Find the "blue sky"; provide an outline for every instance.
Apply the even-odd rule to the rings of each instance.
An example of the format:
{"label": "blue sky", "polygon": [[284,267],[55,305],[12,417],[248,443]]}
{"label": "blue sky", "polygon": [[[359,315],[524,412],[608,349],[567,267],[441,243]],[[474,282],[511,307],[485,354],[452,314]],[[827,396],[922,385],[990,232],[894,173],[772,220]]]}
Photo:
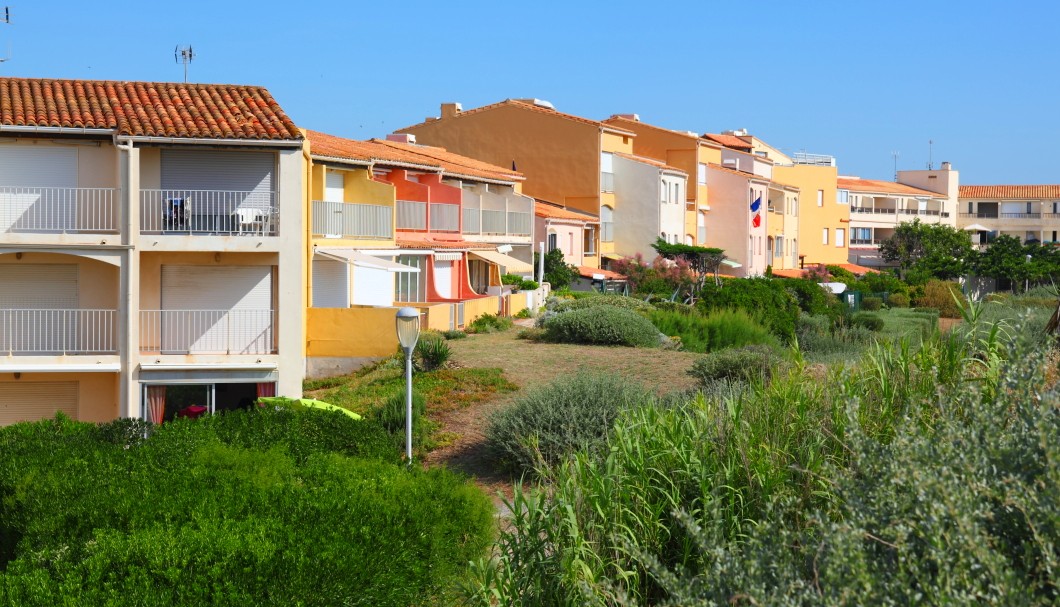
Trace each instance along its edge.
{"label": "blue sky", "polygon": [[198,55],[189,69],[189,81],[266,85],[298,125],[353,138],[378,137],[437,113],[440,102],[460,101],[466,109],[511,97],[536,97],[552,101],[559,110],[600,120],[614,113],[638,112],[643,120],[679,130],[712,131],[742,127],[787,152],[804,151],[836,155],[841,173],[881,179],[893,177],[892,151],[899,151],[898,168],[925,168],[932,139],[934,162],[952,161],[964,184],[1060,182],[1053,151],[1060,136],[1060,46],[1054,34],[1060,7],[1048,2],[767,1],[631,2],[329,2],[201,2],[0,0],[11,5],[13,25],[0,25],[0,54],[11,58],[0,66],[0,76],[179,81],[184,75],[173,59],[174,46],[191,44]]}

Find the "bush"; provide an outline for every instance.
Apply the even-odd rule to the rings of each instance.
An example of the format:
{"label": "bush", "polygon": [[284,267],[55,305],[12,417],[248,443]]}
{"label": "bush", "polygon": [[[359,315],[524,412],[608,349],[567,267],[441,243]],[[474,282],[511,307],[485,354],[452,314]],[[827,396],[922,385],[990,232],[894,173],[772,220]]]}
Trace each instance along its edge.
{"label": "bush", "polygon": [[650,301],[650,303],[655,309],[664,311],[690,314],[695,312],[695,307],[691,305],[667,300]]}
{"label": "bush", "polygon": [[861,308],[866,311],[877,311],[882,308],[883,300],[879,297],[869,296],[867,297],[863,297],[861,304]]}
{"label": "bush", "polygon": [[438,333],[423,333],[417,343],[414,350],[414,357],[419,365],[417,365],[422,371],[429,372],[441,368],[448,360],[451,356],[451,350],[445,339]]}
{"label": "bush", "polygon": [[528,319],[533,317],[533,314],[529,308],[523,308],[513,317],[523,319]]}
{"label": "bush", "polygon": [[910,304],[910,298],[906,295],[902,293],[892,293],[888,299],[888,305],[893,308],[908,308]]}
{"label": "bush", "polygon": [[541,464],[552,465],[580,450],[594,453],[603,445],[614,422],[622,411],[652,399],[650,393],[639,385],[616,375],[581,372],[573,376],[562,378],[548,385],[532,389],[508,407],[491,416],[486,433],[487,443],[491,451],[504,467],[517,472],[535,472]]}
{"label": "bush", "polygon": [[536,341],[544,341],[547,336],[546,330],[542,328],[525,328],[517,333],[516,338],[521,340]]}
{"label": "bush", "polygon": [[716,309],[739,309],[753,315],[775,335],[786,341],[793,336],[800,311],[798,301],[785,287],[783,281],[763,278],[750,278],[724,281],[723,286],[719,287],[709,282],[704,287],[701,293],[701,298],[696,305],[703,314]]}
{"label": "bush", "polygon": [[710,352],[730,347],[757,344],[777,345],[777,339],[764,327],[742,310],[721,309],[712,311],[704,315],[693,312],[687,313],[658,310],[649,313],[648,318],[663,335],[679,337],[683,350],[695,352]]}
{"label": "bush", "polygon": [[827,312],[835,297],[826,289],[816,282],[808,279],[798,278],[800,279],[777,279],[796,297],[800,309],[807,314],[823,314]]}
{"label": "bush", "polygon": [[933,279],[928,281],[924,286],[924,293],[917,301],[917,307],[932,308],[938,310],[940,316],[947,318],[961,318],[961,307],[958,303],[963,297],[959,285],[954,282],[948,282]]}
{"label": "bush", "polygon": [[884,320],[877,315],[867,312],[858,312],[851,316],[851,325],[863,327],[871,331],[877,332],[882,330],[884,326]]}
{"label": "bush", "polygon": [[612,345],[618,345],[638,347],[654,347],[660,345],[660,334],[651,322],[643,316],[631,310],[609,306],[598,306],[581,309],[577,309],[554,316],[545,323],[546,336],[549,341],[565,343]]}
{"label": "bush", "polygon": [[761,380],[768,381],[778,370],[783,360],[776,348],[760,345],[751,345],[742,347],[722,350],[708,354],[696,360],[688,373],[697,379],[701,386],[708,386],[718,381],[748,381]]}
{"label": "bush", "polygon": [[[407,403],[405,390],[403,390],[395,393],[385,401],[383,405],[373,411],[374,417],[390,434],[393,439],[391,444],[399,447],[399,451],[404,452],[405,448]],[[418,449],[429,443],[431,433],[435,426],[426,418],[426,401],[423,395],[417,391],[413,391],[413,436],[414,444]]]}
{"label": "bush", "polygon": [[653,309],[652,305],[640,299],[621,295],[609,294],[601,294],[594,297],[556,301],[552,307],[556,313],[561,313],[603,306],[620,308],[637,311],[649,311]]}
{"label": "bush", "polygon": [[465,330],[469,333],[492,333],[501,331],[505,331],[513,327],[513,320],[509,317],[505,317],[492,314],[486,314],[477,318],[468,325]]}
{"label": "bush", "polygon": [[468,335],[466,331],[460,330],[446,330],[441,332],[441,334],[445,339],[450,340],[465,339]]}
{"label": "bush", "polygon": [[512,274],[504,274],[501,278],[501,283],[504,285],[510,285],[514,286],[519,290],[534,290],[538,288],[539,284],[532,280],[526,279],[518,275]]}

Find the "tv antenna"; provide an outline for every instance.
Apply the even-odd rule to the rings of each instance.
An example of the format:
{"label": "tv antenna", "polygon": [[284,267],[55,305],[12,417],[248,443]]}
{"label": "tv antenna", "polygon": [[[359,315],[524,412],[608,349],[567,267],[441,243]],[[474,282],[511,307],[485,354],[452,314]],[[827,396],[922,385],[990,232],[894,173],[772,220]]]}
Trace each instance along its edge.
{"label": "tv antenna", "polygon": [[194,58],[194,53],[191,45],[184,47],[178,45],[175,49],[174,53],[175,63],[183,64],[184,72],[184,82],[187,83],[187,75],[188,65]]}
{"label": "tv antenna", "polygon": [[933,148],[933,140],[929,140],[929,159],[927,165],[927,170],[933,170],[933,160],[932,156]]}
{"label": "tv antenna", "polygon": [[[0,16],[0,23],[11,24],[10,15],[10,6],[4,6],[2,12],[2,16]],[[8,55],[0,58],[0,63],[10,60],[10,44],[8,50]]]}
{"label": "tv antenna", "polygon": [[897,162],[900,155],[900,151],[892,151],[891,154],[893,159],[894,167],[894,179],[896,183],[898,180]]}

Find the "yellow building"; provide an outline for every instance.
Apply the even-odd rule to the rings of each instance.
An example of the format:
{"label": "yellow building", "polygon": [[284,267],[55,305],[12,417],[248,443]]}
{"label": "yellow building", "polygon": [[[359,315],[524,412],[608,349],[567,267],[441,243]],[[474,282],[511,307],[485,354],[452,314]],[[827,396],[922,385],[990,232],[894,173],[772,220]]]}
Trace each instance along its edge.
{"label": "yellow building", "polygon": [[774,166],[774,176],[778,182],[798,187],[801,195],[798,207],[799,230],[802,237],[798,244],[798,263],[792,267],[797,268],[821,264],[844,264],[848,262],[848,242],[846,237],[850,222],[850,211],[847,199],[837,195],[837,171],[833,157],[796,155],[800,162],[784,166]]}

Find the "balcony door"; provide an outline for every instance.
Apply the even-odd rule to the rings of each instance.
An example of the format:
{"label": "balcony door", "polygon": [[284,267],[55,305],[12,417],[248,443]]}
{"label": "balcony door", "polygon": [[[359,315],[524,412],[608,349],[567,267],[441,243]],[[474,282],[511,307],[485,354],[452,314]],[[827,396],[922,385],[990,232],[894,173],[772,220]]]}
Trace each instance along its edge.
{"label": "balcony door", "polygon": [[78,267],[74,264],[0,264],[0,352],[43,355],[79,351],[81,346],[78,342]]}
{"label": "balcony door", "polygon": [[13,145],[0,145],[0,233],[38,231],[51,232],[72,231],[76,225],[77,150],[73,147]]}
{"label": "balcony door", "polygon": [[163,265],[161,280],[161,311],[158,319],[162,353],[266,354],[273,352],[272,270],[271,266],[193,266]]}

